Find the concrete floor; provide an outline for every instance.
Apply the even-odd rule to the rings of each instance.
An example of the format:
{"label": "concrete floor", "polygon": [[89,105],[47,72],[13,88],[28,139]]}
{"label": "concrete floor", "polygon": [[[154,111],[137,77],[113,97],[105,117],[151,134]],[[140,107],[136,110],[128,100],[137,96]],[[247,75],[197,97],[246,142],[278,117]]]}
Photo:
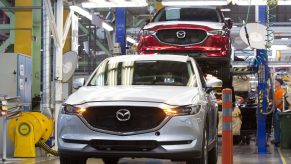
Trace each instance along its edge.
{"label": "concrete floor", "polygon": [[[283,150],[275,148],[271,143],[268,149],[270,153],[266,154],[257,154],[256,151],[256,146],[254,142],[253,142],[249,145],[238,145],[234,146],[234,163],[237,164],[256,164],[254,163],[263,164],[286,164],[290,163],[291,164],[291,150],[286,150],[288,149]],[[184,164],[184,162],[172,162],[168,160],[145,159],[133,159],[125,158],[120,160],[119,164]],[[8,161],[4,163],[19,164],[30,164],[34,163],[49,164],[59,164],[59,160],[57,158],[53,157],[47,157],[47,158],[26,159],[22,159],[22,160],[17,162],[15,161]],[[99,159],[89,159],[87,163],[90,164],[103,164],[103,162]],[[217,163],[221,164],[221,151],[219,154],[219,162]]]}

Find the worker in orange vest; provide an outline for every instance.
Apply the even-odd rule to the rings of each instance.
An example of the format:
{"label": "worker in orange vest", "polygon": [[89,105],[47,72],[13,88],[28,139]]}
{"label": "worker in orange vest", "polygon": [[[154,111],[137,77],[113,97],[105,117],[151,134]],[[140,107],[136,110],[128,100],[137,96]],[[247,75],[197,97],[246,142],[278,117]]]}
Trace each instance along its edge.
{"label": "worker in orange vest", "polygon": [[275,112],[274,113],[274,139],[273,143],[277,146],[279,146],[280,142],[280,135],[279,118],[279,113],[282,112],[283,112],[283,99],[285,92],[285,91],[282,87],[282,86],[284,83],[282,79],[276,79],[275,82],[275,88],[274,101],[276,108]]}

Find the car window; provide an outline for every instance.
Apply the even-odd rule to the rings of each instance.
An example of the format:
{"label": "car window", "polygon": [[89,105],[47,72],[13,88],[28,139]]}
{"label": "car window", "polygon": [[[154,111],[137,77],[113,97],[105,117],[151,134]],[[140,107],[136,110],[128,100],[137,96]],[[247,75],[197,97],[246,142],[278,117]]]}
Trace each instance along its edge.
{"label": "car window", "polygon": [[106,62],[102,63],[95,72],[95,75],[91,79],[88,85],[90,86],[121,85],[154,85],[177,86],[190,86],[197,87],[197,82],[196,77],[191,62],[166,61],[133,61],[131,62],[116,62],[118,63]]}
{"label": "car window", "polygon": [[216,9],[198,8],[176,8],[173,7],[169,8],[165,8],[163,9],[154,17],[153,22],[170,21],[200,21],[217,22],[221,22],[219,13],[218,12]]}

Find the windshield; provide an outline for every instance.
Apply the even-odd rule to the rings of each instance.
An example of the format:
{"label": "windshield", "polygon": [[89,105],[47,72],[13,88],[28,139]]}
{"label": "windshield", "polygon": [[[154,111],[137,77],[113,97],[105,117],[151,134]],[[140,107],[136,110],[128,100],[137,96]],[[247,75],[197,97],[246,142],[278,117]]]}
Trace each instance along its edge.
{"label": "windshield", "polygon": [[200,21],[217,22],[221,22],[221,19],[216,9],[200,8],[164,8],[154,17],[153,22],[170,21]]}
{"label": "windshield", "polygon": [[88,86],[100,86],[131,85],[154,85],[177,86],[191,86],[196,87],[196,79],[191,62],[166,61],[141,61],[119,62],[115,62],[105,61],[100,64],[96,71],[94,75],[89,82]]}

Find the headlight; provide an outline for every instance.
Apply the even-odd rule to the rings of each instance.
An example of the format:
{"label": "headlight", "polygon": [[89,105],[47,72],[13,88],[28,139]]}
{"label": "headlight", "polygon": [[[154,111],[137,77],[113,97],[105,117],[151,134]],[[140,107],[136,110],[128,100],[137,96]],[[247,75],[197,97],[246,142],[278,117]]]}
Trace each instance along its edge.
{"label": "headlight", "polygon": [[79,107],[70,105],[63,105],[62,108],[62,112],[66,114],[81,114],[85,112],[86,110],[86,108]]}
{"label": "headlight", "polygon": [[223,30],[211,30],[213,31],[208,31],[208,35],[217,35],[222,36],[226,34],[227,33]]}
{"label": "headlight", "polygon": [[199,113],[200,109],[201,109],[201,105],[197,105],[181,106],[176,106],[178,107],[167,105],[162,105],[161,107],[165,113],[166,115],[170,116],[174,116],[189,115],[193,115]]}
{"label": "headlight", "polygon": [[154,35],[155,33],[155,31],[147,30],[142,30],[142,35]]}

